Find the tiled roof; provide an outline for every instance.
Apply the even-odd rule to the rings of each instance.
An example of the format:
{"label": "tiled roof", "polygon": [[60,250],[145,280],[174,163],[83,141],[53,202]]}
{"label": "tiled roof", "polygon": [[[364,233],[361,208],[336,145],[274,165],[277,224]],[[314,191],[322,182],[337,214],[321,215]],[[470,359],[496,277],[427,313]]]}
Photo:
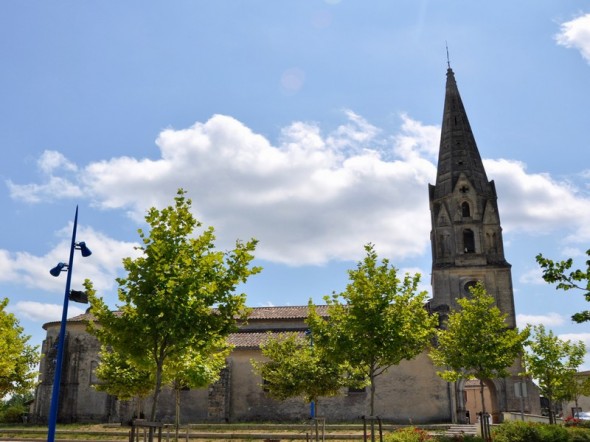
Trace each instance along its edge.
{"label": "tiled roof", "polygon": [[[271,336],[276,336],[279,334],[276,332],[245,332],[241,333],[239,332],[230,334],[228,341],[229,343],[237,348],[243,348],[241,349],[252,348],[258,348],[261,344],[265,343],[267,339]],[[304,336],[304,332],[285,332],[288,333],[296,333],[302,337]]]}
{"label": "tiled roof", "polygon": [[[69,318],[67,322],[69,323],[72,322],[89,322],[93,317],[94,316],[87,312],[82,314]],[[43,324],[43,329],[47,330],[48,327],[55,324],[59,325],[62,321],[53,321]]]}
{"label": "tiled roof", "polygon": [[[306,318],[308,314],[308,306],[279,306],[277,307],[253,307],[249,316],[249,321],[264,320],[289,319],[297,319],[302,320]],[[87,322],[95,318],[88,311],[84,313],[68,319],[68,322]],[[316,307],[317,313],[322,316],[327,316],[327,305],[321,305]],[[47,329],[49,325],[59,324],[61,321],[54,321],[43,324],[43,328]]]}
{"label": "tiled roof", "polygon": [[[248,320],[273,319],[305,319],[308,314],[308,306],[276,306],[271,307],[253,307]],[[316,307],[317,313],[322,316],[327,316],[327,305],[321,305]]]}

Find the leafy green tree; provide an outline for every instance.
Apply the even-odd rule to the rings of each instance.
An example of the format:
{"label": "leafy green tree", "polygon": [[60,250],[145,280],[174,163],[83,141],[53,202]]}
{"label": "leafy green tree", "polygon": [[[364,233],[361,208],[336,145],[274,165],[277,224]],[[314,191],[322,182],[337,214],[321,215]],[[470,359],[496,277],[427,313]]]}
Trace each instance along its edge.
{"label": "leafy green tree", "polygon": [[[590,302],[590,259],[586,260],[586,270],[578,269],[571,271],[570,270],[573,265],[573,261],[571,258],[563,261],[554,261],[546,258],[541,254],[537,254],[536,259],[543,270],[543,279],[547,282],[553,284],[557,283],[556,288],[566,291],[574,289],[582,291],[586,301]],[[590,321],[590,310],[586,310],[572,315],[572,320],[579,323]],[[585,252],[590,257],[590,249]]]}
{"label": "leafy green tree", "polygon": [[186,353],[206,355],[215,343],[236,329],[236,321],[246,318],[245,294],[236,294],[237,286],[246,282],[249,276],[259,272],[260,268],[250,266],[257,241],[237,242],[233,250],[225,252],[215,250],[213,228],[209,227],[196,236],[194,230],[201,225],[190,212],[191,202],[180,188],[173,204],[161,210],[151,208],[145,218],[150,228],[149,233],[139,229],[141,244],[137,249],[142,253],[136,259],[126,258],[122,261],[128,276],[118,279],[119,313],[112,312],[100,297],[89,294],[92,312],[100,326],[90,327],[99,340],[138,369],[149,371],[153,376],[153,396],[150,419],[155,420],[160,392],[167,379],[174,379],[178,360]]}
{"label": "leafy green tree", "polygon": [[555,423],[555,404],[560,401],[572,399],[571,381],[578,368],[583,363],[585,352],[585,346],[583,342],[573,343],[568,340],[562,340],[551,331],[547,332],[542,324],[533,327],[534,335],[527,344],[527,348],[524,357],[527,374],[531,375],[537,382],[541,393],[547,400],[549,404],[549,411],[550,423]]}
{"label": "leafy green tree", "polygon": [[[142,416],[142,400],[151,393],[153,388],[153,373],[147,370],[136,367],[131,361],[120,354],[112,351],[103,346],[100,353],[100,363],[95,372],[101,382],[93,386],[96,390],[106,392],[123,400],[135,399],[137,403],[136,416]],[[174,378],[170,380],[166,379],[163,383],[170,384],[175,392],[176,400],[176,430],[178,435],[180,408],[180,392],[185,389],[201,388],[214,382],[219,378],[219,373],[225,365],[225,359],[229,354],[230,348],[225,341],[218,343],[215,350],[204,352],[194,352],[188,351],[180,356],[178,360],[168,361],[167,366],[171,366],[171,369],[165,370],[165,375],[173,373]]]}
{"label": "leafy green tree", "polygon": [[374,416],[375,380],[392,366],[398,365],[401,361],[413,359],[428,346],[434,333],[437,318],[430,315],[424,307],[427,292],[417,292],[420,275],[411,276],[407,273],[401,280],[398,276],[398,271],[385,259],[380,261],[372,243],[365,246],[366,257],[357,264],[357,268],[349,271],[349,283],[344,292],[326,297],[328,319],[321,317],[311,303],[308,324],[313,335],[314,345],[319,347],[336,362],[354,367],[370,387],[370,413]]}
{"label": "leafy green tree", "polygon": [[173,377],[169,382],[175,393],[175,421],[176,441],[179,436],[181,398],[181,390],[201,388],[213,383],[219,379],[221,370],[226,366],[226,359],[229,355],[231,348],[225,339],[220,339],[218,342],[212,341],[209,349],[201,349],[197,351],[187,351],[174,360],[168,362]]}
{"label": "leafy green tree", "polygon": [[566,390],[567,388],[566,400],[570,400],[574,401],[576,410],[579,408],[579,398],[582,396],[590,396],[590,377],[584,376],[576,372],[572,372],[566,381]]}
{"label": "leafy green tree", "polygon": [[323,353],[322,348],[312,344],[310,334],[304,337],[294,333],[282,333],[277,336],[270,335],[261,348],[262,354],[268,359],[264,361],[251,360],[254,367],[264,380],[264,386],[272,397],[283,401],[288,398],[302,396],[306,402],[318,403],[319,398],[337,395],[342,387],[346,384],[346,371],[343,366],[326,357]]}
{"label": "leafy green tree", "polygon": [[470,289],[471,297],[456,299],[461,309],[451,312],[445,325],[436,331],[437,345],[430,351],[430,356],[436,366],[440,367],[439,376],[447,381],[452,382],[462,379],[478,379],[480,383],[480,391],[482,403],[482,413],[486,412],[483,392],[485,380],[503,378],[510,375],[508,370],[522,353],[524,344],[529,335],[528,328],[520,332],[516,329],[508,327],[506,320],[507,315],[502,313],[495,303],[494,298],[486,293],[484,285],[480,282]]}
{"label": "leafy green tree", "polygon": [[19,423],[21,424],[26,421],[28,413],[29,405],[34,399],[34,393],[32,389],[23,393],[16,393],[11,395],[10,398],[5,400],[0,403],[0,423]]}
{"label": "leafy green tree", "polygon": [[19,321],[13,314],[6,311],[9,300],[5,297],[0,303],[0,400],[9,394],[23,394],[28,392],[34,388],[37,375],[36,368],[39,361],[38,351],[38,347],[32,346],[28,344],[30,337],[23,333],[24,329],[20,325]]}
{"label": "leafy green tree", "polygon": [[95,375],[99,378],[100,382],[93,386],[96,390],[105,392],[122,400],[128,400],[135,399],[137,407],[136,414],[138,417],[142,415],[142,400],[152,392],[153,382],[153,377],[150,371],[136,367],[131,361],[121,354],[108,349],[103,345],[100,354],[100,363],[95,371]]}
{"label": "leafy green tree", "polygon": [[[112,347],[103,344],[99,353],[100,364],[95,368],[94,375],[101,381],[92,386],[98,391],[105,392],[122,400],[128,400],[135,399],[137,404],[136,415],[139,416],[142,414],[142,400],[152,392],[153,380],[152,374],[149,370],[138,367],[123,353],[115,352]],[[87,279],[84,282],[85,293],[89,296],[90,301],[96,299],[96,292],[91,281]],[[91,323],[89,327],[90,332],[95,333],[96,324]]]}

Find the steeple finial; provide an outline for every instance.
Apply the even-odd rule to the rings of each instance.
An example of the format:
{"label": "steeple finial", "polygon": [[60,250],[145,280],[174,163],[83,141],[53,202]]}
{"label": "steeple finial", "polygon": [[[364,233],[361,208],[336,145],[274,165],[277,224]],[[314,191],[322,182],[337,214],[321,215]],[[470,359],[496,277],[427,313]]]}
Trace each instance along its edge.
{"label": "steeple finial", "polygon": [[450,60],[448,46],[447,42],[445,40],[446,51],[447,61],[448,69],[452,69],[450,67]]}

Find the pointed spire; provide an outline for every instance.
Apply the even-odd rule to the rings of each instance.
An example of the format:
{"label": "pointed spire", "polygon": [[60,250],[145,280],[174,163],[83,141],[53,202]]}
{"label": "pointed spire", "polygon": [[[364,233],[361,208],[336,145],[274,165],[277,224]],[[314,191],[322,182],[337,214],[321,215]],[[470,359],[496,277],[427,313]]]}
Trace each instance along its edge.
{"label": "pointed spire", "polygon": [[491,190],[467,115],[461,99],[453,71],[449,66],[447,70],[446,92],[441,133],[437,174],[434,198],[436,199],[452,193],[459,177],[462,173],[469,179],[478,193],[486,194]]}

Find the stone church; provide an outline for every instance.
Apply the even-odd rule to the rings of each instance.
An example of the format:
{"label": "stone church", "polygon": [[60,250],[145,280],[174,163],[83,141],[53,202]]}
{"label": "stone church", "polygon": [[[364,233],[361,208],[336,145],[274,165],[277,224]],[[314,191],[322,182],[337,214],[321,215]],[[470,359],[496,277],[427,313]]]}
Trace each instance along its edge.
{"label": "stone church", "polygon": [[[432,269],[432,298],[428,306],[432,312],[444,316],[457,307],[457,299],[469,295],[469,287],[482,280],[489,294],[494,296],[498,307],[508,315],[508,326],[516,326],[511,271],[511,266],[505,259],[495,185],[487,177],[459,92],[453,71],[448,67],[436,183],[429,186],[431,219]],[[252,370],[251,359],[261,358],[259,347],[269,332],[304,332],[306,328],[307,306],[253,308],[250,318],[229,338],[234,347],[219,381],[205,389],[182,391],[181,396],[181,422],[295,421],[307,419],[310,407],[299,398],[282,401],[272,400],[263,389],[263,380]],[[382,419],[398,423],[428,423],[473,421],[479,406],[474,399],[472,382],[448,383],[439,378],[426,351],[413,360],[403,362],[378,378],[375,410]],[[59,422],[124,422],[132,418],[136,408],[132,401],[122,401],[92,388],[99,381],[93,373],[98,364],[99,342],[85,331],[90,315],[84,314],[68,320],[58,417]],[[523,400],[516,396],[515,384],[523,380],[518,376],[520,361],[515,361],[510,378],[486,380],[487,409],[491,411],[494,421],[502,420],[502,412],[521,412],[540,415],[539,394],[533,384],[528,383],[528,396]],[[43,344],[40,380],[32,410],[32,418],[40,422],[47,421],[52,391],[57,340],[60,322],[51,322],[44,325],[47,335]],[[335,397],[322,399],[317,406],[317,413],[330,421],[354,421],[368,412],[369,391],[350,389]],[[175,416],[173,392],[165,391],[161,397],[158,420],[172,422]],[[326,315],[325,306],[318,306],[319,313]]]}

